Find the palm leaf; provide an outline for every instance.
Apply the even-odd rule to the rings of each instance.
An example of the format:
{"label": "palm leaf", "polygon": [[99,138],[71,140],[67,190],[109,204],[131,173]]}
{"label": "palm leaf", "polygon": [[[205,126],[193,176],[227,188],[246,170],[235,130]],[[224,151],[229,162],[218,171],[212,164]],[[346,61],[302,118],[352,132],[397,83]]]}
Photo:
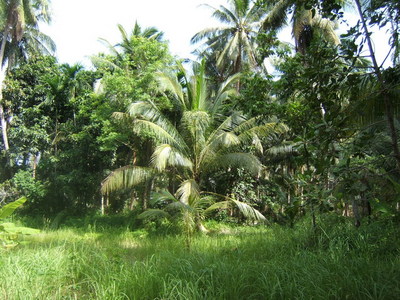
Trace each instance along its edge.
{"label": "palm leaf", "polygon": [[150,179],[154,177],[156,173],[154,169],[146,167],[130,166],[125,166],[114,171],[108,175],[106,179],[102,182],[101,189],[102,194],[107,194],[116,190],[133,187]]}
{"label": "palm leaf", "polygon": [[162,91],[167,91],[171,93],[178,102],[183,109],[184,110],[188,109],[188,104],[186,99],[184,95],[182,87],[175,73],[167,72],[160,72],[156,73],[156,78],[159,84],[159,89]]}
{"label": "palm leaf", "polygon": [[182,167],[184,168],[191,169],[193,165],[190,159],[189,159],[183,154],[168,144],[162,144],[157,147],[154,152],[151,158],[151,163],[154,168],[160,172],[164,171],[168,166]]}
{"label": "palm leaf", "polygon": [[210,206],[205,210],[205,213],[208,213],[217,210],[226,210],[230,208],[231,208],[231,203],[228,199],[227,201],[223,201],[217,202]]}
{"label": "palm leaf", "polygon": [[181,121],[181,129],[183,137],[187,140],[187,143],[189,147],[191,146],[192,151],[192,155],[197,157],[202,149],[204,148],[205,142],[206,133],[209,127],[210,123],[210,117],[208,113],[203,111],[186,111],[183,115]]}
{"label": "palm leaf", "polygon": [[280,29],[282,25],[286,25],[287,13],[288,8],[292,5],[292,1],[288,0],[280,0],[278,1],[274,1],[269,8],[268,13],[264,19],[262,23],[262,28],[265,30],[273,30]]}
{"label": "palm leaf", "polygon": [[208,28],[201,31],[197,33],[191,38],[190,42],[193,44],[195,44],[201,41],[202,40],[210,38],[214,36],[216,32],[219,32],[225,29],[224,27],[215,27],[211,28]]}
{"label": "palm leaf", "polygon": [[228,200],[223,201],[215,203],[207,209],[206,208],[206,213],[208,213],[217,210],[226,210],[232,208],[233,206],[239,209],[239,210],[243,215],[245,218],[256,221],[260,221],[265,222],[267,221],[265,217],[256,209],[252,207],[246,203],[233,199],[226,197]]}
{"label": "palm leaf", "polygon": [[174,202],[178,201],[175,197],[175,196],[171,194],[168,190],[164,190],[157,192],[153,192],[151,193],[150,204],[154,205],[166,202]]}
{"label": "palm leaf", "polygon": [[149,209],[138,215],[138,218],[143,220],[154,220],[167,219],[171,217],[171,215],[167,212],[165,210],[157,209]]}
{"label": "palm leaf", "polygon": [[177,191],[176,195],[179,200],[183,203],[187,205],[190,205],[199,198],[200,198],[200,190],[199,186],[195,180],[193,179],[190,179],[183,181]]}
{"label": "palm leaf", "polygon": [[136,134],[140,135],[143,130],[149,131],[153,134],[156,141],[165,144],[169,144],[175,147],[180,150],[184,151],[186,144],[182,138],[176,130],[172,131],[168,131],[162,126],[146,120],[136,119],[133,123],[133,129]]}
{"label": "palm leaf", "polygon": [[260,140],[260,138],[267,138],[265,137],[274,138],[276,135],[281,134],[287,132],[288,129],[286,125],[281,123],[269,123],[253,127],[245,131],[238,135],[238,139],[239,139],[241,143],[246,144],[254,143]]}
{"label": "palm leaf", "polygon": [[266,219],[259,211],[247,204],[243,202],[236,200],[232,199],[231,201],[232,201],[243,215],[248,219],[258,221],[266,221]]}
{"label": "palm leaf", "polygon": [[262,165],[258,158],[251,154],[247,153],[242,153],[231,153],[219,155],[216,155],[214,159],[210,159],[208,163],[203,166],[204,170],[208,170],[210,171],[220,169],[238,168],[242,168],[255,176],[258,176],[262,170]]}

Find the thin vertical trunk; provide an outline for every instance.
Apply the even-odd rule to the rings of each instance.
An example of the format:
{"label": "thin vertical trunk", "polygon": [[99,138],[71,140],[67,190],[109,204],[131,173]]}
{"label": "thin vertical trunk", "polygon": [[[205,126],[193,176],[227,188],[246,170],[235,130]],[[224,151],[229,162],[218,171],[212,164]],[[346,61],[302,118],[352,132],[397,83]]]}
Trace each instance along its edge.
{"label": "thin vertical trunk", "polygon": [[359,205],[358,201],[359,196],[354,196],[352,200],[352,206],[354,218],[355,226],[358,227],[361,225],[361,218],[359,210]]}
{"label": "thin vertical trunk", "polygon": [[7,131],[7,123],[4,112],[4,108],[2,102],[3,97],[2,96],[2,81],[0,84],[0,123],[2,130],[2,135],[3,143],[5,151],[8,151],[9,149],[9,145]]}
{"label": "thin vertical trunk", "polygon": [[104,199],[104,194],[102,194],[101,199],[101,215],[104,215],[105,214]]}
{"label": "thin vertical trunk", "polygon": [[37,168],[37,164],[38,166],[40,152],[38,152],[34,154],[32,158],[32,177],[35,178],[36,178]]}
{"label": "thin vertical trunk", "polygon": [[400,171],[400,152],[398,144],[398,139],[397,132],[395,126],[393,110],[392,104],[388,94],[387,87],[384,80],[382,73],[378,65],[372,43],[365,18],[362,10],[360,0],[354,0],[356,4],[361,22],[364,30],[364,34],[367,42],[370,54],[371,59],[373,64],[374,72],[376,75],[380,86],[381,94],[383,98],[388,126],[391,138],[392,146],[394,154],[397,163],[397,167]]}
{"label": "thin vertical trunk", "polygon": [[5,151],[9,151],[9,145],[7,131],[7,124],[3,103],[3,85],[5,77],[6,72],[6,68],[4,67],[3,69],[3,64],[5,49],[7,39],[9,34],[9,29],[7,25],[3,33],[3,37],[0,49],[0,67],[1,65],[0,72],[0,123],[2,130],[2,137]]}

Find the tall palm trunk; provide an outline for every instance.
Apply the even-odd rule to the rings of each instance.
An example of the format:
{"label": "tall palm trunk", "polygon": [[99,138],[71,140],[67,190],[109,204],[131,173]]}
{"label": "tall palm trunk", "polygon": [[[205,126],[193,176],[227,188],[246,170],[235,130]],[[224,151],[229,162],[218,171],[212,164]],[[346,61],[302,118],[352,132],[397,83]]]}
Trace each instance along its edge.
{"label": "tall palm trunk", "polygon": [[377,77],[379,83],[380,89],[380,93],[383,98],[385,108],[385,112],[387,120],[389,131],[391,138],[392,146],[397,165],[398,170],[400,171],[400,153],[398,143],[398,139],[397,132],[395,126],[393,110],[392,103],[389,97],[387,86],[384,80],[380,67],[378,66],[370,35],[363,12],[361,6],[360,0],[354,0],[357,7],[360,18],[369,50],[371,59],[372,60],[374,72]]}
{"label": "tall palm trunk", "polygon": [[6,67],[3,67],[3,63],[6,43],[10,31],[8,26],[7,25],[3,33],[3,37],[0,49],[0,65],[1,63],[0,74],[0,123],[2,130],[2,136],[4,147],[4,148],[7,152],[9,149],[9,145],[7,131],[7,123],[4,109],[3,100],[3,85],[6,74]]}

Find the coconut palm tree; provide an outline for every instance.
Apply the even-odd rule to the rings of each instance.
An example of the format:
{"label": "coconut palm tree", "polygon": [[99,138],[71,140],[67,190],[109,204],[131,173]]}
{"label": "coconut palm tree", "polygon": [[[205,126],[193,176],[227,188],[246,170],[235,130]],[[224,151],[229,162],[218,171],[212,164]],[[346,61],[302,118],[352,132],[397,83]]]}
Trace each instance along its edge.
{"label": "coconut palm tree", "polygon": [[[257,118],[247,119],[239,113],[234,113],[227,117],[221,116],[220,111],[223,101],[235,92],[230,88],[238,76],[230,77],[214,94],[209,90],[205,76],[205,61],[195,67],[193,76],[189,76],[180,64],[179,69],[180,76],[172,72],[159,73],[158,78],[161,89],[169,95],[180,117],[172,122],[152,101],[140,101],[132,103],[129,107],[127,113],[117,113],[113,116],[122,119],[132,118],[133,130],[138,134],[145,132],[151,132],[155,146],[150,162],[147,167],[127,166],[114,171],[105,179],[102,185],[102,193],[108,193],[118,189],[134,186],[142,182],[157,178],[169,177],[170,181],[178,182],[178,187],[163,191],[158,199],[171,201],[174,207],[178,206],[194,212],[194,219],[199,229],[203,229],[200,220],[201,213],[204,209],[205,193],[202,188],[205,182],[210,179],[216,170],[234,168],[242,168],[256,176],[263,170],[260,161],[252,154],[243,151],[242,145],[252,145],[260,147],[260,135],[271,136],[285,130],[285,125],[274,123],[266,123]],[[239,206],[242,212],[255,218],[264,219],[262,215],[247,204],[231,201]],[[151,214],[158,213],[165,215],[165,211],[152,210]]]}
{"label": "coconut palm tree", "polygon": [[26,27],[24,37],[19,41],[15,40],[11,43],[7,43],[5,51],[5,56],[7,60],[7,68],[10,69],[14,66],[18,65],[20,62],[27,61],[30,57],[40,55],[54,55],[56,50],[56,46],[53,40],[47,35],[39,31],[39,29],[31,27]]}
{"label": "coconut palm tree", "polygon": [[335,28],[335,23],[321,16],[315,8],[309,7],[292,0],[276,0],[268,1],[264,0],[262,5],[268,13],[263,18],[262,25],[262,29],[275,31],[280,29],[287,25],[287,19],[292,11],[292,18],[291,22],[292,32],[295,41],[296,51],[304,54],[309,46],[314,36],[318,35],[327,41],[336,45],[340,43],[339,39],[334,30]]}
{"label": "coconut palm tree", "polygon": [[260,28],[260,21],[265,13],[265,10],[250,0],[229,0],[230,7],[226,7],[221,5],[219,9],[206,5],[213,10],[212,16],[216,19],[221,22],[221,26],[211,28],[207,28],[195,34],[190,41],[194,44],[205,40],[204,44],[200,48],[200,57],[203,57],[202,51],[209,55],[209,50],[216,54],[217,58],[217,68],[222,69],[231,68],[231,74],[239,73],[246,66],[251,66],[253,67],[257,65],[256,54],[256,37]]}
{"label": "coconut palm tree", "polygon": [[7,152],[9,148],[7,133],[7,123],[4,110],[3,101],[2,88],[5,72],[8,66],[6,63],[9,58],[15,61],[16,56],[14,50],[14,55],[6,56],[6,51],[7,45],[11,45],[9,54],[12,53],[11,49],[16,49],[24,39],[26,43],[29,39],[26,34],[29,30],[26,29],[30,28],[31,32],[38,28],[39,21],[50,22],[50,17],[48,11],[48,0],[0,0],[0,11],[2,23],[0,27],[2,31],[0,49],[0,61],[1,65],[0,72],[2,74],[0,82],[0,123],[2,130],[4,148]]}

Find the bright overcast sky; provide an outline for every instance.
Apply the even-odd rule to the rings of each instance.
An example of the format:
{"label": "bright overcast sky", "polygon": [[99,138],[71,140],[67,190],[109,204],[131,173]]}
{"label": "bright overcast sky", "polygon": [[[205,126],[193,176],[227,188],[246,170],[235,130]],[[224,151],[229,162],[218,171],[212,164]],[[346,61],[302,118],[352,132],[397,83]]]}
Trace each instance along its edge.
{"label": "bright overcast sky", "polygon": [[41,25],[41,30],[50,36],[55,42],[57,46],[57,56],[60,63],[82,63],[88,66],[89,56],[107,51],[106,47],[97,39],[104,38],[112,44],[120,42],[120,33],[116,24],[121,24],[127,32],[131,31],[136,20],[142,28],[153,26],[165,33],[165,39],[170,41],[170,49],[173,54],[183,58],[189,57],[192,49],[190,45],[190,38],[197,32],[212,25],[211,12],[209,8],[200,5],[207,2],[217,8],[221,4],[226,5],[226,0],[112,0],[51,0],[53,21],[50,26]]}

